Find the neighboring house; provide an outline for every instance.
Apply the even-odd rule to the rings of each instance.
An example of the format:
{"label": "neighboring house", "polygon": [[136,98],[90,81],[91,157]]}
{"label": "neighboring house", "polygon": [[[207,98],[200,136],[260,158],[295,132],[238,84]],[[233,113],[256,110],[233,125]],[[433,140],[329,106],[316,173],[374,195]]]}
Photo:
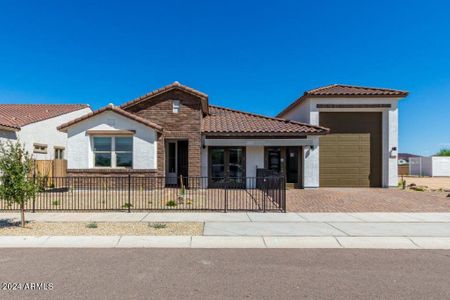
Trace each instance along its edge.
{"label": "neighboring house", "polygon": [[388,187],[396,187],[398,182],[397,158],[398,144],[398,101],[402,98],[407,96],[407,92],[389,89],[363,87],[334,84],[305,92],[302,96],[281,112],[278,117],[307,123],[313,125],[318,125],[330,128],[330,134],[320,138],[320,145],[313,150],[314,164],[321,167],[312,168],[309,180],[311,186],[349,187],[353,186]]}
{"label": "neighboring house", "polygon": [[421,157],[418,155],[416,155],[408,153],[400,153],[399,152],[398,157],[399,164],[408,164],[410,160],[410,158],[417,157]]}
{"label": "neighboring house", "polygon": [[443,176],[450,176],[450,157],[440,156],[433,156],[429,157],[411,157],[409,163],[409,171],[410,175],[419,176],[430,176],[434,177]]}
{"label": "neighboring house", "polygon": [[[68,174],[78,176],[93,176],[133,174],[138,175],[167,176],[170,184],[178,176],[202,177],[208,180],[208,187],[221,186],[223,177],[235,178],[235,182],[245,184],[244,177],[255,177],[259,168],[269,169],[284,175],[288,185],[301,188],[317,187],[321,184],[339,186],[397,186],[396,154],[397,140],[397,100],[407,94],[400,91],[351,87],[329,86],[339,90],[329,91],[324,101],[307,93],[280,114],[281,118],[274,118],[211,105],[205,94],[176,82],[117,107],[112,104],[62,125],[58,129],[68,134]],[[340,129],[328,139],[329,127]],[[334,99],[327,96],[343,92]],[[342,158],[338,160],[331,160],[332,155]],[[338,126],[342,121],[349,126]]]}
{"label": "neighboring house", "polygon": [[9,140],[23,143],[27,151],[32,154],[35,159],[42,160],[65,159],[67,143],[67,135],[57,130],[58,126],[68,121],[90,112],[91,110],[88,105],[76,104],[0,104],[0,141],[5,141]]}

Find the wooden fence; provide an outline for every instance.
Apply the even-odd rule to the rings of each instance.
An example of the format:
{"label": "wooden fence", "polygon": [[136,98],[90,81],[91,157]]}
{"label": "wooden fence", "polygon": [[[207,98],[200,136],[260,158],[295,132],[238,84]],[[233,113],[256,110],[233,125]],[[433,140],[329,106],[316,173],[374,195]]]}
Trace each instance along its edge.
{"label": "wooden fence", "polygon": [[62,160],[56,159],[58,160],[37,160],[35,161],[35,165],[36,175],[40,177],[63,177],[67,176],[67,160]]}

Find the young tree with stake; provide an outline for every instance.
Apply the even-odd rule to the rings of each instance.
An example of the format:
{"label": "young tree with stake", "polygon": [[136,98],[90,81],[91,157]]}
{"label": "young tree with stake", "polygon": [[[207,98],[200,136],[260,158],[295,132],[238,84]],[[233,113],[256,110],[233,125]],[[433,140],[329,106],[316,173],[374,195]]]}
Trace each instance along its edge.
{"label": "young tree with stake", "polygon": [[22,143],[8,141],[0,143],[0,174],[1,178],[0,183],[0,199],[7,202],[9,206],[14,203],[19,205],[21,213],[21,223],[22,227],[25,227],[25,204],[37,194],[38,190],[38,186],[30,176],[34,168],[32,157],[24,148]]}

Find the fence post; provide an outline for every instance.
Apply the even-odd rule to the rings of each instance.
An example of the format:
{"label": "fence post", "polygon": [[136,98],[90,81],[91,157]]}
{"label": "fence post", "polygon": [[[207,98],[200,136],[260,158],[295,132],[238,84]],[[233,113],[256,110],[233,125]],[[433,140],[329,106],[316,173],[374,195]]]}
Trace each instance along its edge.
{"label": "fence post", "polygon": [[283,200],[282,199],[283,207],[283,212],[285,213],[287,212],[286,195],[286,181],[284,176],[282,176],[282,186],[281,184],[282,188],[282,192],[283,196],[282,198]]}
{"label": "fence post", "polygon": [[228,185],[227,179],[225,179],[225,196],[224,211],[226,213],[228,209],[228,197],[227,193]]}
{"label": "fence post", "polygon": [[267,186],[268,182],[266,177],[262,179],[264,184],[263,189],[264,189],[263,196],[263,211],[265,214],[266,210],[266,206],[267,192],[268,192],[267,190]]}
{"label": "fence post", "polygon": [[[35,213],[35,197],[37,196],[33,195],[32,204],[32,212]],[[35,172],[33,172],[33,186],[37,185],[36,184]]]}
{"label": "fence post", "polygon": [[128,174],[128,206],[127,204],[128,208],[128,213],[132,212],[131,211],[131,176],[132,175]]}

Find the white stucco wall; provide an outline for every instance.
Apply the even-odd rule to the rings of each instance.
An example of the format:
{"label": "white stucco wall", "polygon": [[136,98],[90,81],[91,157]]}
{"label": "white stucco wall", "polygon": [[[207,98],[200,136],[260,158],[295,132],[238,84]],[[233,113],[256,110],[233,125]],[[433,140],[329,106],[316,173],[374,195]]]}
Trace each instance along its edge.
{"label": "white stucco wall", "polygon": [[320,139],[319,137],[313,137],[314,145],[312,146],[307,146],[303,147],[303,188],[315,188],[319,187],[319,166],[320,160],[319,162]]}
{"label": "white stucco wall", "polygon": [[450,157],[441,157],[436,156],[432,157],[432,169],[433,171],[432,176],[450,176]]}
{"label": "white stucco wall", "polygon": [[431,157],[416,157],[410,158],[410,175],[419,176],[450,176],[450,157],[444,157],[435,156]]}
{"label": "white stucco wall", "polygon": [[86,169],[94,167],[92,147],[92,137],[87,134],[87,130],[105,130],[113,132],[116,130],[134,130],[133,141],[133,169],[156,169],[157,165],[156,148],[157,132],[153,129],[140,123],[108,110],[100,114],[76,124],[68,128],[68,145],[67,150],[68,158],[68,169]]}
{"label": "white stucco wall", "polygon": [[[49,160],[54,159],[54,146],[65,148],[64,154],[67,158],[67,134],[57,130],[58,126],[93,111],[89,108],[85,108],[59,116],[23,126],[20,131],[14,132],[1,131],[0,136],[1,141],[6,139],[18,141],[24,145],[26,150],[36,159],[41,160]],[[47,145],[47,154],[33,153],[34,143],[44,144]]]}
{"label": "white stucco wall", "polygon": [[[302,122],[308,122],[313,125],[320,125],[319,117],[321,112],[382,112],[382,183],[383,187],[396,187],[398,183],[398,169],[397,165],[398,145],[398,98],[310,98],[304,100],[295,107],[281,117]],[[317,108],[317,104],[390,104],[391,108]],[[391,150],[397,147],[397,151]],[[311,167],[316,166],[313,163]],[[308,180],[306,176],[304,180]]]}

